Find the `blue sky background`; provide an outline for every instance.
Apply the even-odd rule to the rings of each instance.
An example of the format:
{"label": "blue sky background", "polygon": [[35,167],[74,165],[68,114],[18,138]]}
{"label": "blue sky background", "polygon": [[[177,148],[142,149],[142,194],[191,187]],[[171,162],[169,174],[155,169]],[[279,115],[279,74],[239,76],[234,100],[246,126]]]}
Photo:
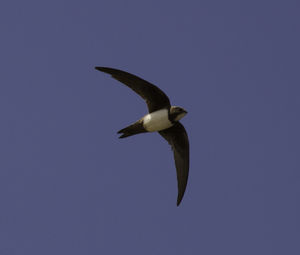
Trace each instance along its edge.
{"label": "blue sky background", "polygon": [[[107,254],[206,254],[254,255],[281,254],[300,255],[300,156],[300,64],[299,1],[268,1],[264,0],[240,1],[207,0],[201,1],[112,1],[37,1],[3,0],[0,4],[0,119],[0,255]],[[172,104],[184,107],[189,113],[182,121],[189,133],[191,148],[190,180],[181,207],[176,208],[177,186],[172,153],[167,143],[157,134],[146,134],[119,140],[115,132],[146,114],[147,110],[145,103],[129,89],[106,75],[94,70],[95,65],[114,67],[134,73],[157,85],[169,95]]]}

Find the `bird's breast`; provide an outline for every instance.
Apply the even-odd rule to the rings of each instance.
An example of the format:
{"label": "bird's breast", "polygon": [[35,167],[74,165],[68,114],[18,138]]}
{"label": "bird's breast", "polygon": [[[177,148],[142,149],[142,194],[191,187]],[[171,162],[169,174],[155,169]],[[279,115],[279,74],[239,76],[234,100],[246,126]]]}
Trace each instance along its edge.
{"label": "bird's breast", "polygon": [[168,111],[167,109],[163,109],[150,113],[143,117],[143,125],[145,129],[149,132],[160,131],[169,128],[173,125],[171,121],[169,120],[168,115]]}

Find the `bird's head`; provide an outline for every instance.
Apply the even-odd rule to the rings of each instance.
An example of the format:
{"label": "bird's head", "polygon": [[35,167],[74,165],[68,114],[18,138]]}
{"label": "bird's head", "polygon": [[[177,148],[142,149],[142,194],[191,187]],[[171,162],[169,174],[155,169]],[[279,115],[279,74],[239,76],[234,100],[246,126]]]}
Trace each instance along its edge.
{"label": "bird's head", "polygon": [[182,118],[187,114],[187,111],[184,109],[180,107],[176,106],[171,106],[170,111],[170,116],[173,121],[178,121]]}

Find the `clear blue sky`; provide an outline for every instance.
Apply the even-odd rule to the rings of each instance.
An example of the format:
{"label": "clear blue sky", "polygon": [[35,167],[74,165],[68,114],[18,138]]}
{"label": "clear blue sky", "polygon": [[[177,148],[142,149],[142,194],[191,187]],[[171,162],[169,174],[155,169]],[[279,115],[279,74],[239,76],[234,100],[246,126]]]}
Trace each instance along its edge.
{"label": "clear blue sky", "polygon": [[[200,1],[112,1],[63,1],[3,0],[0,4],[0,119],[0,255],[107,254],[123,254],[260,255],[300,255],[300,74],[300,28],[299,1],[267,1],[263,0],[241,1],[208,0]],[[96,65],[114,67],[134,73],[157,85],[169,95],[172,104],[184,107],[189,113],[182,121],[189,133],[191,148],[190,180],[181,207],[176,207],[177,185],[172,153],[167,143],[157,134],[146,134],[119,140],[116,132],[145,114],[147,110],[145,103],[133,92],[108,76],[93,69]]]}

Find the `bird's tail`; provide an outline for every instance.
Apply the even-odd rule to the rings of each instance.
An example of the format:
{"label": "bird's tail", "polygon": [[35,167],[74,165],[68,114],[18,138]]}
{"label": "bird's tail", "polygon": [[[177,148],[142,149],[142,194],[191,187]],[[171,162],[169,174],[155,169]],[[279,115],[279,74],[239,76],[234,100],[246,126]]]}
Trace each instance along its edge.
{"label": "bird's tail", "polygon": [[131,125],[125,128],[120,130],[116,133],[121,134],[123,134],[118,138],[124,138],[137,134],[146,132],[148,132],[144,129],[142,120],[138,120],[138,121]]}

